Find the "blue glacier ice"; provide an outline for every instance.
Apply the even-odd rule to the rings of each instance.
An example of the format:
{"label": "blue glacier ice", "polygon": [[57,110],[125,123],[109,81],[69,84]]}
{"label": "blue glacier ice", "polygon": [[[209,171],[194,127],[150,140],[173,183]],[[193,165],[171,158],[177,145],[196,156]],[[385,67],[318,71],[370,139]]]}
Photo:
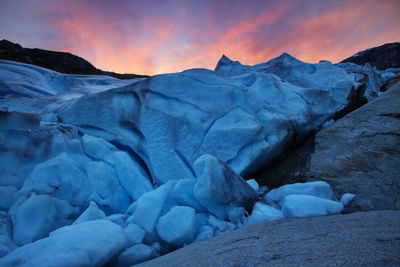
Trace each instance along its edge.
{"label": "blue glacier ice", "polygon": [[187,244],[207,239],[247,225],[273,220],[318,216],[339,213],[355,196],[346,194],[338,201],[327,183],[320,182],[288,185],[268,191],[267,187],[259,187],[255,180],[246,181],[255,171],[269,163],[294,142],[301,141],[312,133],[332,123],[351,105],[354,95],[363,95],[369,100],[379,95],[379,87],[395,74],[392,70],[379,71],[369,66],[323,62],[312,64],[301,62],[286,53],[267,62],[253,66],[247,66],[223,56],[218,63],[215,70],[193,69],[177,73],[158,75],[143,79],[121,80],[105,76],[66,75],[27,64],[0,60],[0,237],[0,265],[35,266],[98,266],[105,264],[120,266],[137,263],[160,255]]}

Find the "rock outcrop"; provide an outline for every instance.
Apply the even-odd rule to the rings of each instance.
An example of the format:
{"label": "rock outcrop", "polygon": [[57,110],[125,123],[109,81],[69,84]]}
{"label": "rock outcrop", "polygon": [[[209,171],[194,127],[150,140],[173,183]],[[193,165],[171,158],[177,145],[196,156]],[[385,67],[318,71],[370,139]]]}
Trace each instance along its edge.
{"label": "rock outcrop", "polygon": [[359,52],[352,56],[342,61],[343,63],[348,62],[355,63],[359,65],[363,65],[367,63],[377,68],[382,70],[390,68],[400,68],[400,42],[391,43],[385,44],[381,46],[372,48]]}
{"label": "rock outcrop", "polygon": [[398,266],[400,262],[400,229],[399,225],[400,211],[372,211],[343,215],[339,215],[292,220],[287,220],[263,223],[240,229],[230,233],[212,239],[188,246],[166,255],[139,265],[143,267],[152,266],[243,266],[378,266]]}
{"label": "rock outcrop", "polygon": [[20,45],[4,39],[0,41],[0,59],[16,61],[35,65],[50,69],[61,73],[68,74],[102,75],[106,75],[121,79],[129,79],[149,77],[145,75],[127,74],[122,74],[100,70],[94,67],[91,63],[80,57],[70,53],[53,51],[38,49],[24,48]]}
{"label": "rock outcrop", "polygon": [[328,182],[338,194],[349,192],[357,195],[352,204],[352,210],[400,209],[400,107],[399,103],[400,97],[400,82],[398,82],[381,96],[337,121],[332,125],[320,131],[312,138],[307,141],[299,148],[288,154],[289,156],[273,164],[260,176],[259,181],[274,186],[291,182],[321,180]]}

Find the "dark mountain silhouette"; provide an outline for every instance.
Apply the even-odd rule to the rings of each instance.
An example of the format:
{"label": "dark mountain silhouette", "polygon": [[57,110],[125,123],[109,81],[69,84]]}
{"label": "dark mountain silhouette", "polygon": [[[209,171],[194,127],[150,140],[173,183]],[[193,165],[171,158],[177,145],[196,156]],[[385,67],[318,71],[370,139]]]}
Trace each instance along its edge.
{"label": "dark mountain silhouette", "polygon": [[70,74],[100,75],[106,75],[121,79],[130,79],[148,77],[147,75],[129,74],[122,74],[100,70],[96,68],[88,61],[78,56],[65,52],[52,51],[34,48],[24,48],[20,45],[4,39],[0,41],[0,59],[11,60],[35,65],[50,69],[61,73]]}
{"label": "dark mountain silhouette", "polygon": [[352,56],[344,60],[340,63],[351,62],[359,65],[363,65],[368,63],[377,68],[382,70],[390,68],[400,68],[400,45],[399,41],[394,43],[388,43],[378,47],[370,48],[366,50],[359,52]]}

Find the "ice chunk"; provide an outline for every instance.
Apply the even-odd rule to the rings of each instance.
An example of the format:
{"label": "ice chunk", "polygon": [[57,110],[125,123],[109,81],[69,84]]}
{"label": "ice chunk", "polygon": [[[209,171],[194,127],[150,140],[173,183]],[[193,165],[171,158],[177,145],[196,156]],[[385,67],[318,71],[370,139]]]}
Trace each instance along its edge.
{"label": "ice chunk", "polygon": [[170,210],[174,206],[188,206],[194,208],[198,212],[203,212],[206,210],[198,201],[194,194],[194,187],[196,183],[196,179],[181,179],[176,182],[169,196],[168,203],[169,205],[164,208],[166,211]]}
{"label": "ice chunk", "polygon": [[[9,253],[9,252],[15,248],[15,245],[12,239],[12,225],[9,216],[6,212],[0,212],[0,245],[0,251],[0,258],[4,256]],[[4,254],[1,253],[6,253]]]}
{"label": "ice chunk", "polygon": [[253,201],[257,198],[257,194],[245,180],[237,174],[227,165],[213,156],[206,154],[197,159],[194,164],[194,168],[197,179],[194,189],[194,194],[201,205],[205,207],[213,214],[219,218],[224,219],[228,218],[230,210],[235,207],[247,207],[251,206]]}
{"label": "ice chunk", "polygon": [[340,199],[340,202],[345,206],[347,206],[356,196],[356,195],[349,193],[345,193],[345,195],[344,193]]}
{"label": "ice chunk", "polygon": [[245,224],[249,225],[262,222],[278,220],[284,219],[284,217],[281,211],[270,206],[264,204],[260,202],[256,202],[253,208],[252,214],[249,216]]}
{"label": "ice chunk", "polygon": [[0,186],[0,210],[4,210],[8,211],[9,209],[15,201],[15,195],[17,191],[17,190],[15,187],[11,186]]}
{"label": "ice chunk", "polygon": [[324,128],[331,126],[333,124],[334,124],[335,121],[332,119],[330,120],[329,120],[323,123],[321,127]]}
{"label": "ice chunk", "polygon": [[213,227],[212,227],[208,225],[204,225],[199,228],[198,233],[194,241],[195,242],[206,240],[207,240],[213,237],[215,233]]}
{"label": "ice chunk", "polygon": [[248,183],[257,193],[259,189],[259,186],[256,180],[254,179],[249,179],[251,180],[246,180],[247,184]]}
{"label": "ice chunk", "polygon": [[141,228],[135,224],[129,224],[124,230],[126,234],[128,240],[126,245],[129,247],[133,246],[137,244],[141,243],[145,235],[145,231]]}
{"label": "ice chunk", "polygon": [[149,233],[153,231],[164,205],[167,198],[175,183],[168,182],[170,183],[165,184],[153,191],[148,192],[142,195],[133,205],[131,212],[133,213],[128,219],[129,223],[133,222]]}
{"label": "ice chunk", "polygon": [[264,198],[268,204],[275,202],[281,202],[287,196],[292,194],[307,195],[328,199],[335,200],[334,195],[329,185],[325,182],[319,181],[314,182],[289,184],[272,190],[266,194]]}
{"label": "ice chunk", "polygon": [[139,244],[125,250],[118,258],[116,267],[122,267],[134,265],[151,259],[159,256],[159,255],[154,248],[143,244]]}
{"label": "ice chunk", "polygon": [[381,74],[380,75],[383,81],[383,83],[385,83],[396,76],[396,73],[392,72],[386,70],[386,71],[381,72]]}
{"label": "ice chunk", "polygon": [[71,218],[77,215],[79,209],[73,207],[67,202],[48,195],[36,195],[33,193],[30,197],[19,205],[17,202],[11,211],[11,217],[13,225],[13,237],[15,242],[20,245],[23,245],[45,237],[52,231],[60,227],[71,223]]}
{"label": "ice chunk", "polygon": [[162,248],[159,242],[155,242],[150,245],[150,246],[156,250],[157,252],[161,251]]}
{"label": "ice chunk", "polygon": [[[252,115],[244,111],[240,108],[236,108],[216,120],[212,125],[205,136],[199,149],[199,154],[211,154],[225,162],[230,162],[229,166],[237,173],[242,173],[261,154],[263,154],[267,145],[265,141],[265,133],[263,130],[263,125],[258,122]],[[248,150],[246,148],[251,146],[252,148]]]}
{"label": "ice chunk", "polygon": [[103,219],[106,217],[103,211],[99,209],[95,202],[91,201],[90,202],[88,208],[75,220],[73,224],[77,224],[88,221],[94,220]]}
{"label": "ice chunk", "polygon": [[207,213],[196,213],[196,222],[198,226],[207,225],[209,224],[209,219],[210,215]]}
{"label": "ice chunk", "polygon": [[105,219],[109,219],[108,220],[121,226],[124,226],[125,224],[125,222],[128,217],[127,215],[123,214],[113,214],[109,216]]}
{"label": "ice chunk", "polygon": [[283,215],[287,218],[302,218],[318,216],[331,215],[340,213],[343,209],[343,204],[339,202],[313,196],[309,195],[301,195],[293,194],[285,197],[283,201],[282,210]]}
{"label": "ice chunk", "polygon": [[245,215],[247,215],[248,214],[244,207],[233,207],[229,212],[228,216],[228,220],[235,223],[236,225],[241,226],[243,223],[245,219]]}
{"label": "ice chunk", "polygon": [[132,160],[128,153],[121,151],[113,153],[115,168],[118,174],[118,178],[122,186],[130,195],[134,200],[138,199],[145,193],[153,190],[152,184],[148,178],[143,172],[136,162]]}
{"label": "ice chunk", "polygon": [[22,190],[26,192],[34,191],[39,193],[50,194],[58,198],[65,200],[74,205],[84,205],[87,201],[92,191],[90,184],[87,177],[82,172],[71,158],[65,153],[61,153],[60,155],[36,166],[25,182]]}
{"label": "ice chunk", "polygon": [[221,233],[233,231],[236,227],[235,225],[227,221],[221,220],[217,218],[214,216],[210,215],[209,218],[208,222],[214,229],[217,234],[221,234]]}
{"label": "ice chunk", "polygon": [[190,244],[194,239],[196,232],[196,214],[194,209],[190,207],[180,206],[176,206],[171,209],[168,213],[161,217],[160,217],[156,226],[157,232],[161,238],[161,239],[170,244],[177,246],[182,246],[186,244]]}
{"label": "ice chunk", "polygon": [[128,207],[130,203],[130,199],[128,194],[119,183],[116,172],[111,166],[106,163],[102,162],[91,161],[84,166],[89,180],[93,190],[92,197],[91,195],[90,199],[95,201],[107,214],[117,213],[121,213],[125,212]]}
{"label": "ice chunk", "polygon": [[266,186],[262,186],[258,189],[260,190],[258,191],[260,196],[262,196],[266,194],[269,190],[270,189]]}
{"label": "ice chunk", "polygon": [[106,219],[110,221],[111,222],[118,224],[120,226],[125,227],[125,222],[129,215],[116,213],[106,217]]}
{"label": "ice chunk", "polygon": [[8,248],[8,247],[1,244],[0,245],[0,258],[4,257],[6,255],[10,252],[10,248]]}
{"label": "ice chunk", "polygon": [[82,142],[84,150],[85,153],[93,159],[98,160],[105,161],[110,164],[113,165],[114,161],[112,153],[115,147],[103,139],[96,137],[88,135],[84,135],[82,138]]}
{"label": "ice chunk", "polygon": [[16,262],[20,266],[55,266],[59,267],[82,266],[102,266],[108,262],[111,258],[117,255],[124,246],[126,241],[125,233],[121,227],[113,223],[106,220],[95,220],[75,225],[62,227],[51,233],[49,237],[37,241],[18,248],[0,260],[0,266],[15,266]]}

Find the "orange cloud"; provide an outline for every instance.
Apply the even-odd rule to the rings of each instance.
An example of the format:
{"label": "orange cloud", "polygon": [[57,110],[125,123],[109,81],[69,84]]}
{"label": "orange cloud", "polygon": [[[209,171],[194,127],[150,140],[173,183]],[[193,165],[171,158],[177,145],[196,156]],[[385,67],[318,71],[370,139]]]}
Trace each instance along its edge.
{"label": "orange cloud", "polygon": [[377,7],[378,1],[361,1],[359,2],[348,2],[344,5],[324,14],[305,20],[296,27],[291,37],[291,41],[295,43],[294,47],[285,46],[288,51],[292,51],[295,56],[307,62],[317,62],[322,59],[338,62],[355,53],[366,48],[381,45],[386,42],[392,42],[400,39],[400,27],[390,27],[384,28],[380,31],[375,31],[374,27],[382,21],[385,21],[385,17],[389,14],[393,13],[393,7],[388,5],[382,5]]}
{"label": "orange cloud", "polygon": [[[53,26],[65,41],[62,45],[53,47],[53,49],[68,51],[86,58],[98,68],[118,72],[151,74],[181,71],[185,69],[199,67],[214,68],[217,60],[223,54],[248,65],[267,61],[283,52],[288,52],[304,61],[315,62],[324,59],[338,61],[360,50],[400,39],[400,28],[396,23],[400,4],[395,1],[355,1],[337,2],[325,7],[321,2],[318,11],[311,12],[303,5],[310,2],[299,0],[276,4],[273,8],[266,5],[265,11],[257,12],[251,11],[251,6],[243,7],[246,11],[237,20],[231,19],[228,24],[220,25],[225,16],[236,16],[235,12],[241,12],[240,8],[226,14],[217,15],[206,10],[195,18],[188,8],[171,15],[160,14],[156,16],[143,15],[138,11],[136,16],[122,8],[110,13],[110,17],[105,17],[104,12],[99,15],[99,9],[92,8],[93,3],[84,4],[77,1],[70,1],[67,6],[51,5],[52,10],[65,10],[68,15],[54,18]],[[212,2],[206,7],[212,9],[216,3]],[[230,1],[217,3],[229,5]]]}
{"label": "orange cloud", "polygon": [[172,38],[171,26],[172,22],[165,19],[152,20],[148,22],[144,22],[151,31],[151,36],[144,41],[140,37],[136,37],[135,25],[123,25],[128,27],[123,29],[119,21],[113,20],[106,20],[90,10],[79,6],[71,6],[68,9],[71,16],[56,20],[57,27],[61,32],[68,44],[56,48],[66,51],[85,57],[87,59],[97,67],[106,70],[124,73],[132,72],[139,73],[153,74],[157,68],[157,61],[153,61],[152,54],[161,47],[164,42]]}

